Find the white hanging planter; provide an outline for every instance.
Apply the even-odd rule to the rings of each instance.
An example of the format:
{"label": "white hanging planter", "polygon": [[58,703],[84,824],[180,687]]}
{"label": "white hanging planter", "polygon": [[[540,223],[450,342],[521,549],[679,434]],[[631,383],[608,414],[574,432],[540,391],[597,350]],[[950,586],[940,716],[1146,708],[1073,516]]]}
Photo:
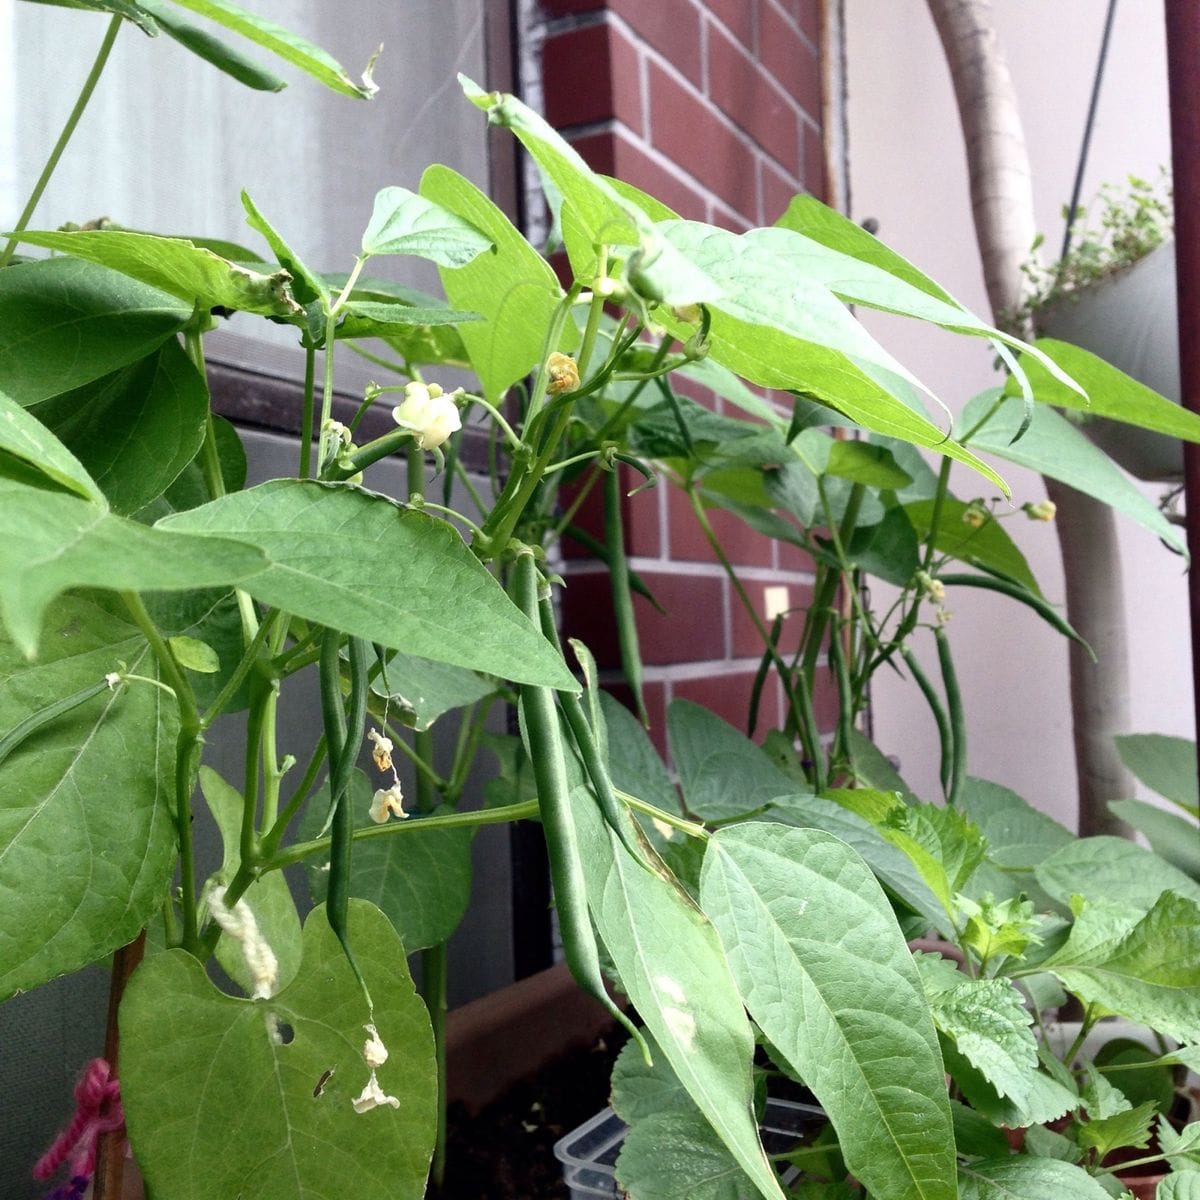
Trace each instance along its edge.
{"label": "white hanging planter", "polygon": [[[1178,404],[1181,396],[1177,333],[1177,305],[1174,242],[1170,239],[1135,264],[1097,282],[1047,308],[1038,315],[1039,329],[1046,335],[1081,346]],[[1182,478],[1182,446],[1178,440],[1102,418],[1084,418],[1083,431],[1116,462],[1136,477],[1150,481],[1170,481]]]}

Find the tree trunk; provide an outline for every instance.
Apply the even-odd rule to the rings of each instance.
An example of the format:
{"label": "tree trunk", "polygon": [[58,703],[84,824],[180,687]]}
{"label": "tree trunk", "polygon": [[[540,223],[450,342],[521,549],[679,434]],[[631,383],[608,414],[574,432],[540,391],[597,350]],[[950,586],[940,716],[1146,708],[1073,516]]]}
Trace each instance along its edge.
{"label": "tree trunk", "polygon": [[[1129,731],[1128,656],[1121,569],[1114,512],[1106,506],[1054,480],[1046,479],[1047,492],[1057,507],[1056,523],[1065,573],[1068,620],[1096,652],[1095,664],[1075,642],[1069,644],[1072,716],[1079,805],[1078,826],[1080,834],[1129,833],[1107,810],[1107,801],[1133,795],[1133,780],[1117,756],[1114,736]],[[1036,231],[1029,160],[1012,79],[993,23],[990,0],[927,0],[951,71],[967,154],[974,220],[990,306],[996,323],[1028,337],[1011,315],[1019,310],[1024,283],[1021,267],[1031,252]]]}

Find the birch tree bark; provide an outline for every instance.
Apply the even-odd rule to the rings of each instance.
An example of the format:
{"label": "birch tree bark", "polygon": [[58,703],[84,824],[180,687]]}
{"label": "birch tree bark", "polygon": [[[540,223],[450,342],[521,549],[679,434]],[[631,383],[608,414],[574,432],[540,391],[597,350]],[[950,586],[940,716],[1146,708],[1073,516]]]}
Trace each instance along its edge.
{"label": "birch tree bark", "polygon": [[[991,0],[927,0],[951,73],[967,154],[974,223],[994,322],[1026,337],[1030,332],[1011,316],[1020,309],[1024,279],[1020,266],[1027,259],[1036,234],[1031,169],[1013,81],[993,22]],[[1128,655],[1120,557],[1114,512],[1109,508],[1073,489],[1047,478],[1047,493],[1057,506],[1056,525],[1064,564],[1068,621],[1095,650],[1096,663],[1073,641],[1069,645],[1074,747],[1078,781],[1079,834],[1129,833],[1107,810],[1107,801],[1133,795],[1133,780],[1116,753],[1114,735],[1129,732]]]}

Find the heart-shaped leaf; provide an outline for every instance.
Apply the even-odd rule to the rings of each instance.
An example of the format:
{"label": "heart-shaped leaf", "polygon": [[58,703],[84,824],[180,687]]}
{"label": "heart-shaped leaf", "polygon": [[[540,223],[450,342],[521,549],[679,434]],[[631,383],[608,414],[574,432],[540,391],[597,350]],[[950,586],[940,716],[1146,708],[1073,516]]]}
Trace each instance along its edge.
{"label": "heart-shaped leaf", "polygon": [[493,246],[491,240],[463,218],[429,199],[404,188],[392,186],[376,194],[372,216],[362,238],[363,255],[411,255],[423,257],[445,267],[462,267]]}

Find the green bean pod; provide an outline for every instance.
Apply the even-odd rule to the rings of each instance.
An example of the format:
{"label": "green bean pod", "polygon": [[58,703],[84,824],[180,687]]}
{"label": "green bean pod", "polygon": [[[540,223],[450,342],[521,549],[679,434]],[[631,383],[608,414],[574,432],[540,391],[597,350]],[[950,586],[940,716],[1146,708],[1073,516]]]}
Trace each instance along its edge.
{"label": "green bean pod", "polygon": [[966,757],[967,744],[965,717],[962,700],[948,640],[945,630],[940,626],[934,631],[946,700],[953,750],[952,766],[946,800],[948,806],[955,806],[966,775],[967,762]]}
{"label": "green bean pod", "polygon": [[[598,948],[588,908],[582,858],[572,811],[564,748],[552,689],[522,684],[520,695],[541,817],[547,845],[554,894],[567,965],[578,984],[609,1011],[641,1045],[647,1060],[650,1055],[638,1030],[608,995],[601,972]],[[530,553],[519,554],[513,569],[514,599],[533,623],[540,624],[538,594],[539,586],[537,565]]]}
{"label": "green bean pod", "polygon": [[911,650],[905,646],[901,648],[901,655],[918,687],[926,700],[936,724],[941,749],[939,775],[944,797],[949,795],[953,775],[954,753],[953,737],[945,709],[936,691]]}
{"label": "green bean pod", "polygon": [[102,679],[97,682],[52,703],[32,714],[0,738],[0,764],[25,741],[40,729],[109,688],[108,680]]}
{"label": "green bean pod", "polygon": [[649,723],[643,696],[643,671],[624,540],[624,531],[621,507],[621,485],[619,468],[614,464],[604,479],[604,506],[606,539],[610,550],[608,563],[622,669],[633,695],[638,716],[644,726],[648,727]]}
{"label": "green bean pod", "polygon": [[320,648],[320,695],[330,767],[329,775],[332,821],[330,831],[330,866],[325,914],[331,929],[337,937],[370,1008],[371,1000],[348,939],[348,907],[354,820],[349,787],[358,751],[364,735],[368,684],[369,660],[367,643],[357,637],[349,640],[350,705],[344,706],[341,687],[340,633],[328,629],[322,637]]}
{"label": "green bean pod", "polygon": [[778,655],[778,647],[784,617],[782,613],[777,615],[773,620],[769,636],[769,644],[764,651],[754,678],[751,691],[747,721],[747,737],[753,737],[757,726],[762,694],[769,676],[770,669]]}

